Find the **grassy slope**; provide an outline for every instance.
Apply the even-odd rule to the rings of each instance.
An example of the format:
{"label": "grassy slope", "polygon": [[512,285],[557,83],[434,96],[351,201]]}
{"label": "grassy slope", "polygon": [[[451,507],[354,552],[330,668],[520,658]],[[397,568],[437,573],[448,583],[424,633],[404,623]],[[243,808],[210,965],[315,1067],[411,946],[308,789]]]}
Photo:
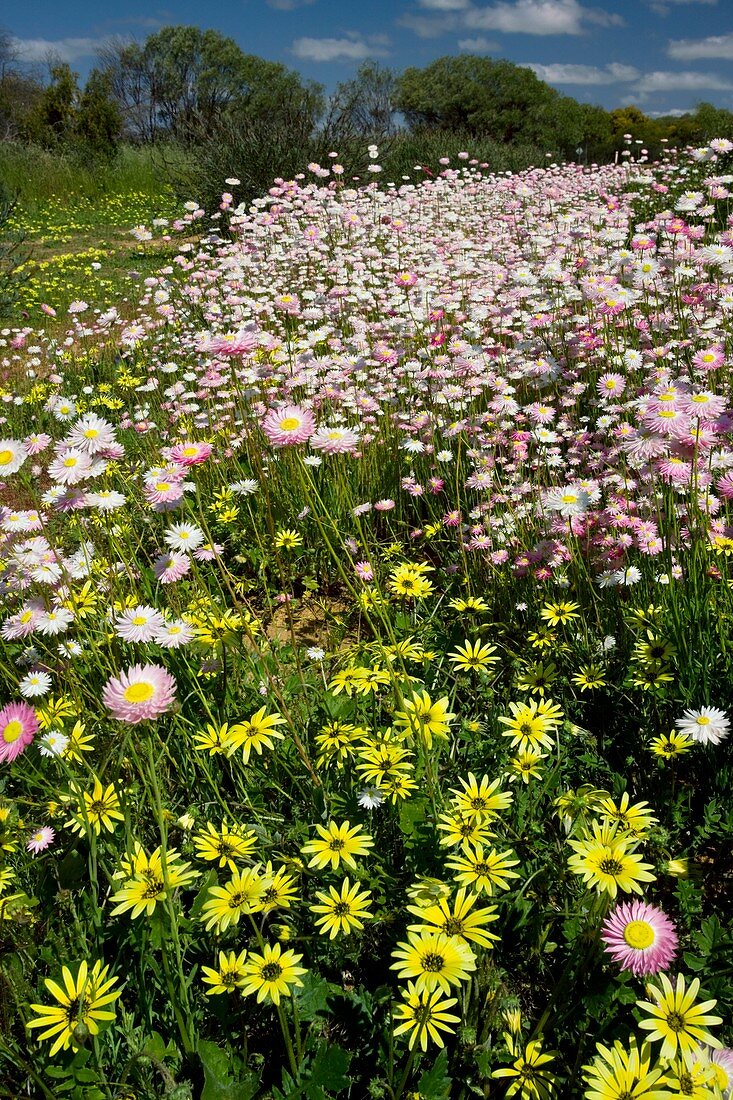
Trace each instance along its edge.
{"label": "grassy slope", "polygon": [[7,320],[12,324],[48,324],[39,304],[48,303],[62,318],[70,302],[81,298],[92,307],[123,304],[135,282],[164,264],[175,253],[176,245],[166,248],[140,244],[129,234],[133,225],[148,223],[155,217],[173,217],[178,209],[169,188],[164,184],[164,154],[142,149],[124,148],[114,162],[91,166],[74,159],[33,147],[8,144],[3,147],[0,162],[0,184],[15,198],[17,204],[11,229],[24,237],[28,259],[22,273],[26,276],[16,309]]}

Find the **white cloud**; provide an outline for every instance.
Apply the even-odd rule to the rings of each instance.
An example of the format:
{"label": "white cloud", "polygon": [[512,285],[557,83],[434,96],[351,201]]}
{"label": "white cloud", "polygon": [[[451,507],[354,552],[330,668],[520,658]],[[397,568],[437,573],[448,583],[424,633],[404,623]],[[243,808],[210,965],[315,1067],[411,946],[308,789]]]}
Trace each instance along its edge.
{"label": "white cloud", "polygon": [[667,16],[670,12],[670,5],[677,7],[686,4],[697,4],[709,6],[713,6],[717,4],[718,0],[646,0],[652,11],[662,16]]}
{"label": "white cloud", "polygon": [[470,0],[418,0],[419,6],[423,8],[435,11],[451,12],[464,10],[470,6]]}
{"label": "white cloud", "polygon": [[354,33],[342,38],[322,38],[304,37],[296,39],[292,44],[291,51],[295,56],[302,60],[316,62],[326,62],[342,60],[362,60],[369,58],[388,56],[386,36],[376,35],[366,38]]}
{"label": "white cloud", "polygon": [[487,53],[498,52],[500,48],[499,44],[483,36],[476,36],[476,37],[461,39],[457,43],[460,50],[473,53]]}
{"label": "white cloud", "polygon": [[455,29],[458,25],[456,21],[456,15],[451,12],[433,16],[416,14],[407,12],[398,21],[399,25],[407,28],[421,38],[426,39],[439,37],[445,33]]}
{"label": "white cloud", "polygon": [[267,0],[268,6],[276,10],[283,11],[291,11],[295,9],[313,4],[316,0]]}
{"label": "white cloud", "polygon": [[636,92],[644,95],[655,92],[662,92],[686,90],[700,90],[733,91],[733,85],[731,81],[716,74],[687,71],[678,72],[668,71],[654,71],[643,76],[636,86]]}
{"label": "white cloud", "polygon": [[532,69],[540,79],[550,84],[573,85],[607,85],[632,81],[638,79],[640,75],[639,71],[634,67],[617,63],[611,63],[603,68],[579,64],[546,64],[528,63],[523,66]]}
{"label": "white cloud", "polygon": [[598,9],[583,8],[576,0],[518,0],[514,3],[502,1],[489,7],[473,8],[465,12],[463,19],[465,27],[476,30],[492,30],[507,33],[519,33],[537,35],[579,35],[583,33],[583,23],[590,22],[605,26],[623,24],[620,16]]}
{"label": "white cloud", "polygon": [[12,38],[13,48],[17,53],[19,60],[26,62],[44,62],[50,57],[59,58],[64,62],[71,63],[79,59],[94,56],[104,44],[107,39],[84,37],[76,38],[71,37],[55,40],[49,40],[41,38],[28,39]]}
{"label": "white cloud", "polygon": [[670,57],[680,60],[715,59],[733,60],[733,32],[717,36],[711,36],[701,39],[686,39],[670,41],[667,51]]}

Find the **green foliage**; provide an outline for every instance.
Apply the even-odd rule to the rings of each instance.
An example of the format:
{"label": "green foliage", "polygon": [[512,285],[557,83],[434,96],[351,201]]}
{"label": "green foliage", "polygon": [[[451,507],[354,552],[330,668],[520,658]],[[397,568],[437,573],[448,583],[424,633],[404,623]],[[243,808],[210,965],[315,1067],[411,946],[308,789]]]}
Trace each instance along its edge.
{"label": "green foliage", "polygon": [[122,130],[122,117],[118,106],[111,96],[111,81],[108,74],[94,68],[88,78],[80,99],[74,122],[75,138],[81,149],[93,157],[103,161],[113,158],[118,151]]}
{"label": "green foliage", "polygon": [[188,26],[168,26],[148,37],[142,45],[109,46],[103,53],[103,67],[130,133],[147,141],[163,137],[195,145],[206,139],[213,140],[221,125],[225,126],[242,118],[278,124],[283,117],[289,119],[294,110],[303,114],[312,124],[321,107],[320,89],[315,85],[302,83],[300,77],[281,64],[245,54],[235,42],[217,31]]}
{"label": "green foliage", "polygon": [[407,68],[397,80],[396,107],[403,112],[411,128],[450,134],[463,132],[473,139],[490,139],[500,145],[532,145],[565,157],[573,157],[577,143],[590,144],[601,153],[608,138],[608,129],[602,109],[580,104],[569,97],[562,96],[538,78],[532,70],[506,61],[470,55],[442,57],[424,69]]}
{"label": "green foliage", "polygon": [[31,138],[46,147],[51,149],[62,146],[72,139],[80,93],[78,85],[78,74],[74,73],[66,62],[52,67],[50,83],[45,87],[30,116],[28,126]]}
{"label": "green foliage", "polygon": [[0,319],[11,315],[21,297],[24,284],[29,276],[21,270],[29,258],[24,234],[12,225],[17,207],[17,201],[0,182]]}
{"label": "green foliage", "polygon": [[233,1057],[230,1051],[225,1050],[213,1042],[201,1040],[198,1046],[198,1053],[204,1072],[205,1078],[200,1100],[251,1100],[258,1090],[259,1081],[254,1074],[245,1072],[243,1076],[239,1073],[241,1061]]}
{"label": "green foliage", "polygon": [[426,1100],[447,1100],[451,1090],[452,1080],[448,1073],[448,1061],[447,1052],[444,1047],[437,1056],[431,1068],[424,1071],[419,1078],[418,1087],[419,1095]]}

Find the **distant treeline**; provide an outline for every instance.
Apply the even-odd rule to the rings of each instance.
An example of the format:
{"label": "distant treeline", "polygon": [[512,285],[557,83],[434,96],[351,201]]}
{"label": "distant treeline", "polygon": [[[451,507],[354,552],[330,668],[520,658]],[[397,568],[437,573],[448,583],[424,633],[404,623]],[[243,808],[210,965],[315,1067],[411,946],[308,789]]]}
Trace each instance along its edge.
{"label": "distant treeline", "polygon": [[172,158],[181,188],[197,187],[201,200],[210,198],[228,175],[240,177],[245,192],[260,193],[276,175],[291,175],[336,149],[348,175],[364,170],[364,151],[369,141],[380,145],[380,160],[389,179],[464,148],[497,171],[550,159],[606,162],[630,147],[637,158],[643,148],[652,160],[666,147],[698,145],[712,137],[733,137],[733,113],[702,102],[689,114],[651,119],[633,105],[610,111],[560,94],[529,70],[506,61],[469,55],[442,58],[422,69],[410,68],[398,74],[369,60],[328,98],[322,87],[280,64],[244,53],[233,40],[215,31],[171,25],[148,37],[142,44],[113,39],[103,49],[83,88],[67,63],[51,64],[47,79],[30,73],[14,54],[12,36],[0,34],[0,140],[28,142],[67,154],[110,160],[123,142],[187,150],[190,156]]}

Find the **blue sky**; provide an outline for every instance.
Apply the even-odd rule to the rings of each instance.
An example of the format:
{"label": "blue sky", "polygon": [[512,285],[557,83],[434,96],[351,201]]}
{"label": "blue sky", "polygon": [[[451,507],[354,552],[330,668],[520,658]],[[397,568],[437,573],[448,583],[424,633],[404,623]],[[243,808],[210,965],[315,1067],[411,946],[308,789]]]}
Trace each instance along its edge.
{"label": "blue sky", "polygon": [[532,66],[539,76],[565,94],[611,108],[632,102],[651,115],[689,110],[701,99],[733,110],[733,0],[509,0],[222,0],[207,6],[193,0],[171,0],[161,8],[135,0],[55,0],[25,0],[2,20],[25,60],[43,63],[50,53],[69,61],[83,78],[93,64],[96,48],[113,35],[140,40],[166,24],[190,24],[214,28],[234,38],[246,52],[281,62],[330,88],[352,75],[362,60],[370,57],[398,71],[410,65],[422,67],[440,56],[471,52]]}

